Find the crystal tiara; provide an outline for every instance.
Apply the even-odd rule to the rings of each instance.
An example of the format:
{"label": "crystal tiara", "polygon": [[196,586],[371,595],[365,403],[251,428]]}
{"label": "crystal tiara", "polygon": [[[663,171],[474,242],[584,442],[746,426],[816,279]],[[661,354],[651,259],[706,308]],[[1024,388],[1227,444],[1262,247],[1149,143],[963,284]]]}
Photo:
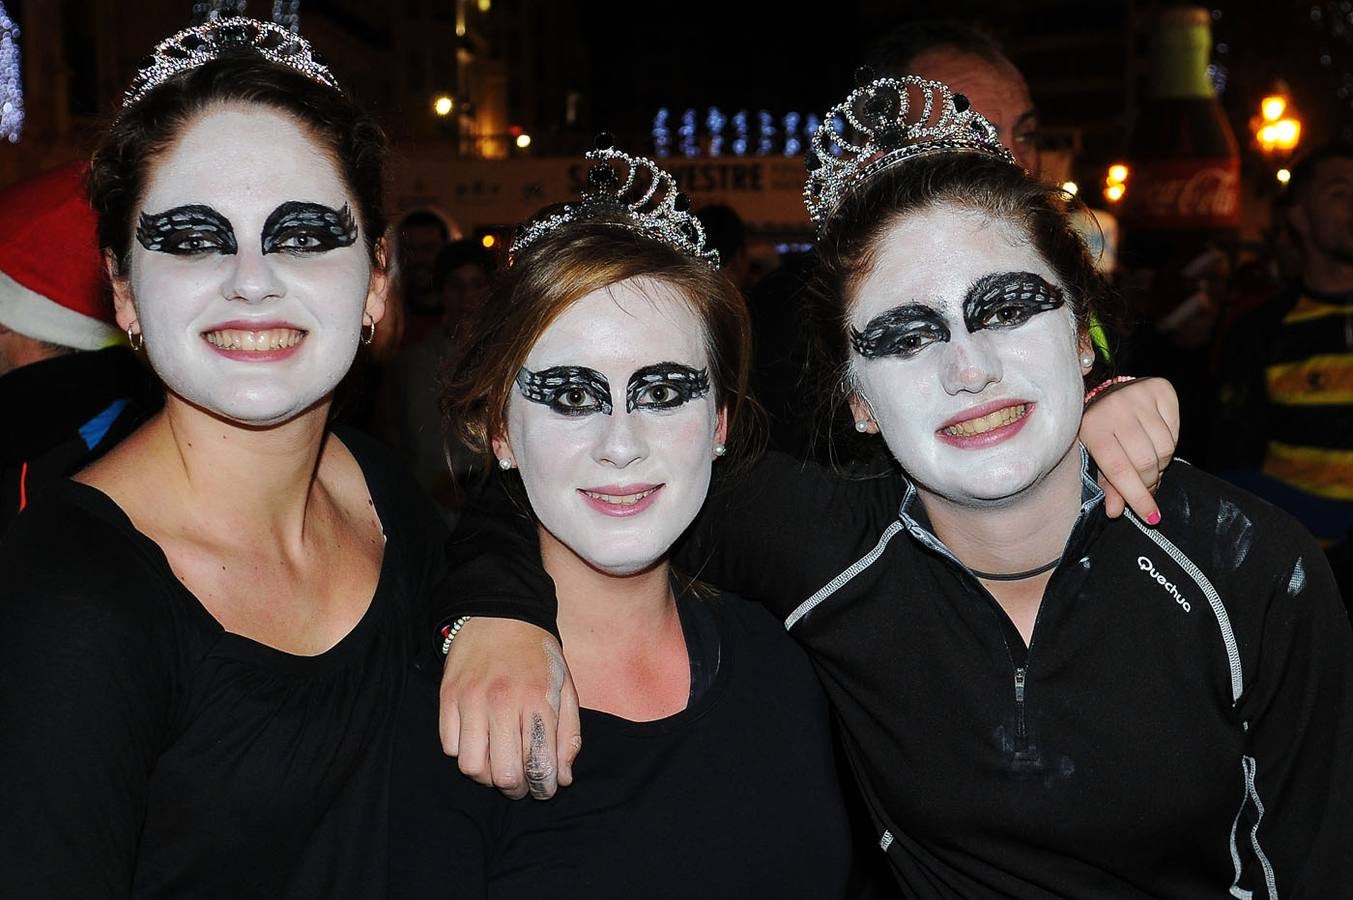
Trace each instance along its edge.
{"label": "crystal tiara", "polygon": [[218,19],[185,29],[163,40],[139,64],[137,74],[123,97],[122,107],[124,111],[137,103],[158,86],[179,74],[199,67],[234,50],[248,50],[267,60],[299,72],[317,83],[341,91],[332,73],[305,39],[276,24],[246,17],[237,16]]}
{"label": "crystal tiara", "polygon": [[820,234],[837,207],[853,189],[876,174],[903,161],[942,152],[982,152],[1016,165],[1013,155],[1001,144],[995,127],[972,107],[967,97],[952,92],[946,84],[911,75],[875,78],[872,71],[863,66],[856,74],[858,88],[825,115],[822,124],[813,135],[805,160],[809,172],[803,193],[809,214]]}
{"label": "crystal tiara", "polygon": [[631,156],[614,148],[612,136],[604,133],[597,137],[594,149],[584,156],[593,163],[587,174],[587,185],[578,201],[536,218],[518,227],[509,251],[510,264],[527,248],[550,233],[570,223],[595,219],[609,221],[631,232],[658,239],[688,255],[717,268],[719,264],[717,251],[705,247],[705,231],[699,219],[689,212],[689,199],[679,190],[674,177],[647,158]]}

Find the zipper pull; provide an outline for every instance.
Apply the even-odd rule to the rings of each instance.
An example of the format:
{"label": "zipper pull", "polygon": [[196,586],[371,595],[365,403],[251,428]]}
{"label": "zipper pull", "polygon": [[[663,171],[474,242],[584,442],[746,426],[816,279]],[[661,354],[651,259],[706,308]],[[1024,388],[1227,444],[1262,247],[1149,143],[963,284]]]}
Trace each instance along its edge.
{"label": "zipper pull", "polygon": [[1024,707],[1025,699],[1026,667],[1016,667],[1014,675],[1016,711],[1016,738],[1023,739],[1027,737],[1027,732]]}

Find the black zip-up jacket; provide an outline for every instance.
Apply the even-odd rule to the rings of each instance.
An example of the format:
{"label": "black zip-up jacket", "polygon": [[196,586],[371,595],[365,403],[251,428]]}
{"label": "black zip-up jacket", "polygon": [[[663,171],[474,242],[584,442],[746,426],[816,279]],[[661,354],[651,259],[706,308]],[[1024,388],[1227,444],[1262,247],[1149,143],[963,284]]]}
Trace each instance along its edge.
{"label": "black zip-up jacket", "polygon": [[[769,457],[713,494],[676,562],[706,581],[764,600],[808,650],[843,726],[844,745],[893,871],[909,897],[1336,897],[1353,891],[1353,634],[1319,547],[1288,515],[1181,462],[1170,467],[1157,496],[1164,518],[1154,529],[1130,515],[1111,521],[1083,455],[1083,505],[1061,562],[1050,579],[1028,648],[994,599],[931,531],[916,491],[897,477],[850,481],[784,458]],[[489,503],[469,512],[451,584],[478,613],[550,608],[552,584],[539,566],[533,527]]]}

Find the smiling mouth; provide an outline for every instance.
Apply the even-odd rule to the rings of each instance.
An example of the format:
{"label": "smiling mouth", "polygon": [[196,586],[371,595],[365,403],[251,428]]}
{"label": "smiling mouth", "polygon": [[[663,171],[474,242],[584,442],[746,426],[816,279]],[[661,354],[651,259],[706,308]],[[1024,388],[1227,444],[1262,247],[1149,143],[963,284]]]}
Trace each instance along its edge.
{"label": "smiling mouth", "polygon": [[274,329],[255,330],[226,329],[204,332],[203,336],[206,341],[219,349],[252,352],[262,352],[289,349],[299,344],[306,334],[304,330],[288,328],[272,328]]}
{"label": "smiling mouth", "polygon": [[655,487],[635,493],[620,495],[605,494],[588,490],[581,490],[585,495],[597,501],[613,505],[624,506],[634,506],[658,490],[660,486]]}
{"label": "smiling mouth", "polygon": [[986,433],[1013,424],[1027,415],[1029,404],[1023,403],[1003,408],[983,416],[960,422],[942,429],[942,433],[956,437],[970,437]]}

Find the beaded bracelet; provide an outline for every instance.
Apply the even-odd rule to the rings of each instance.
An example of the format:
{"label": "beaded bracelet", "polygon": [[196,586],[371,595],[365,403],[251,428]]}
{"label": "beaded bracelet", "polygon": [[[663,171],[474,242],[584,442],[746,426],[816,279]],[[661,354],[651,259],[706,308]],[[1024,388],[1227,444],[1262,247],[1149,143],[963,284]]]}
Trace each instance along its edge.
{"label": "beaded bracelet", "polygon": [[1135,376],[1123,375],[1119,375],[1108,379],[1090,390],[1085,394],[1084,401],[1084,405],[1087,406],[1099,395],[1114,386],[1131,382],[1136,380]]}
{"label": "beaded bracelet", "polygon": [[441,651],[443,657],[447,656],[451,647],[452,643],[462,628],[472,617],[467,615],[459,617],[441,629],[443,640]]}

